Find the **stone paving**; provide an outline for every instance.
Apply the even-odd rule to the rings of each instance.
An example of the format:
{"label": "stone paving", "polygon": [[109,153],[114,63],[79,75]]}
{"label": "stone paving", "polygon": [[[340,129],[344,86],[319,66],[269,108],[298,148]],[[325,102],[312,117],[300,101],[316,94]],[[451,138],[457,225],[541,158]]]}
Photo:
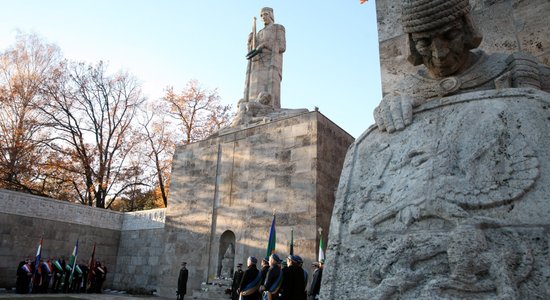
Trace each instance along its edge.
{"label": "stone paving", "polygon": [[[0,299],[19,299],[40,300],[47,299],[70,300],[126,300],[130,299],[153,300],[172,300],[176,299],[176,296],[172,297],[162,297],[154,295],[132,295],[122,291],[106,290],[101,294],[17,294],[13,292],[13,290],[0,289]],[[207,289],[204,285],[201,290],[194,291],[192,296],[187,295],[184,299],[203,300],[213,300],[230,299],[230,295],[224,295],[225,286],[209,285]]]}
{"label": "stone paving", "polygon": [[153,300],[163,300],[174,299],[177,297],[169,298],[156,296],[146,295],[130,295],[123,292],[114,291],[110,292],[105,292],[101,294],[16,294],[10,291],[0,290],[0,299],[26,299],[33,300],[52,299],[75,300],[124,300],[132,299]]}

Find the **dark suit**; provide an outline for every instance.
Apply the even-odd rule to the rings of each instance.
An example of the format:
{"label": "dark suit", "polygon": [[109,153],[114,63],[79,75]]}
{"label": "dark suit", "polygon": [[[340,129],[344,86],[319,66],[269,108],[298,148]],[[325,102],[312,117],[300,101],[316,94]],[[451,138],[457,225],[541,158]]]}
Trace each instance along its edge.
{"label": "dark suit", "polygon": [[232,300],[237,300],[239,297],[239,293],[238,295],[237,290],[243,277],[244,272],[240,269],[238,269],[238,270],[234,272],[232,286]]}
{"label": "dark suit", "polygon": [[178,289],[177,291],[178,299],[183,299],[185,294],[186,294],[186,287],[188,279],[188,270],[184,267],[183,266],[180,270],[179,276],[178,279]]}
{"label": "dark suit", "polygon": [[[256,265],[252,265],[248,267],[243,276],[239,286],[239,291],[241,292],[245,291],[246,287],[257,279],[258,275],[261,272],[257,269]],[[255,292],[249,295],[241,297],[243,298],[241,299],[250,300],[256,300],[260,299],[260,294],[258,290],[255,291]]]}
{"label": "dark suit", "polygon": [[260,271],[262,275],[261,280],[261,281],[262,286],[265,281],[268,270],[269,270],[269,266],[264,266]]}
{"label": "dark suit", "polygon": [[304,270],[299,266],[295,265],[291,265],[283,270],[283,283],[281,288],[283,297],[284,300],[306,300],[306,276]]}
{"label": "dark suit", "polygon": [[[277,265],[273,266],[268,269],[264,283],[265,291],[272,290],[276,287],[277,283],[282,272],[281,268]],[[280,287],[279,289],[275,291],[277,292],[272,294],[272,299],[279,299],[278,294]]]}
{"label": "dark suit", "polygon": [[313,271],[312,280],[308,295],[309,299],[314,300],[317,295],[319,295],[321,282],[322,276],[322,270],[321,268],[317,268]]}

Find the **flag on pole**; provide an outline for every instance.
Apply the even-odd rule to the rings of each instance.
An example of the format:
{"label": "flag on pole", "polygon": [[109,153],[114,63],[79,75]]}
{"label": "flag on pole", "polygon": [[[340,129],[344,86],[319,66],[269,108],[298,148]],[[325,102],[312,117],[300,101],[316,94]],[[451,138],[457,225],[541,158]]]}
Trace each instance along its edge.
{"label": "flag on pole", "polygon": [[75,246],[69,260],[69,264],[71,267],[71,271],[69,279],[69,283],[72,283],[74,273],[77,259],[78,249],[78,240],[77,238],[75,245]]}
{"label": "flag on pole", "polygon": [[320,237],[319,247],[319,251],[318,260],[320,262],[324,262],[325,258],[324,252],[323,249],[324,245],[323,247],[323,243],[322,234]]}
{"label": "flag on pole", "polygon": [[276,219],[275,214],[273,214],[273,218],[270,230],[269,237],[266,254],[266,259],[268,259],[271,254],[275,252],[276,240],[276,234],[275,225]]}
{"label": "flag on pole", "polygon": [[88,270],[88,276],[86,284],[86,288],[88,289],[90,288],[93,281],[95,279],[94,276],[93,268],[95,267],[95,259],[96,243],[94,243],[93,249],[91,257],[89,261]]}
{"label": "flag on pole", "polygon": [[290,248],[289,253],[290,255],[294,255],[293,242],[293,229],[291,229],[291,233]]}
{"label": "flag on pole", "polygon": [[35,260],[34,274],[36,274],[36,272],[38,268],[39,262],[41,258],[41,251],[43,239],[41,236],[40,242],[38,246],[36,255]]}
{"label": "flag on pole", "polygon": [[[41,237],[37,250],[35,258],[34,268],[32,272],[32,283],[37,284],[36,273],[37,275],[40,260],[41,258],[41,251],[43,239],[43,237]],[[32,284],[31,286],[31,292],[32,290]]]}

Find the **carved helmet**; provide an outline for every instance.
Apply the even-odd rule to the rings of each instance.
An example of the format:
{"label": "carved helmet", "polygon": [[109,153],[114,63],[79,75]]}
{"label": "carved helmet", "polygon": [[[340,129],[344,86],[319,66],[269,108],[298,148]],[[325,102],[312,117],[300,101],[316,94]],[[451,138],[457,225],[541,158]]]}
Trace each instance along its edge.
{"label": "carved helmet", "polygon": [[411,37],[411,33],[424,32],[440,28],[448,24],[457,20],[463,20],[465,33],[465,48],[470,49],[477,48],[481,42],[482,36],[475,26],[470,15],[471,7],[468,0],[403,0],[401,20],[404,30],[409,36],[409,47],[410,53],[408,60],[414,65],[422,64],[422,59],[420,55],[417,51]]}

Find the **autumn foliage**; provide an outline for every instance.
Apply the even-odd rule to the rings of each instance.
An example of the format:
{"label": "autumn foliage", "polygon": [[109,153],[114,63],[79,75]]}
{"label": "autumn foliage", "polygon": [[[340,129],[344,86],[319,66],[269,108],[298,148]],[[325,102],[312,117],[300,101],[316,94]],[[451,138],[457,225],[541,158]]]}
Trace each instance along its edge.
{"label": "autumn foliage", "polygon": [[48,43],[36,35],[19,34],[14,45],[9,47],[0,53],[0,188],[20,191],[93,206],[127,211],[160,207],[165,207],[168,203],[169,176],[172,157],[176,143],[186,144],[203,139],[230,122],[233,116],[230,105],[222,105],[216,90],[210,91],[201,87],[198,81],[190,81],[180,92],[175,92],[173,87],[166,88],[163,99],[147,99],[143,96],[139,80],[126,72],[111,72],[106,63],[100,61],[94,64],[70,61],[63,58],[59,47]]}

